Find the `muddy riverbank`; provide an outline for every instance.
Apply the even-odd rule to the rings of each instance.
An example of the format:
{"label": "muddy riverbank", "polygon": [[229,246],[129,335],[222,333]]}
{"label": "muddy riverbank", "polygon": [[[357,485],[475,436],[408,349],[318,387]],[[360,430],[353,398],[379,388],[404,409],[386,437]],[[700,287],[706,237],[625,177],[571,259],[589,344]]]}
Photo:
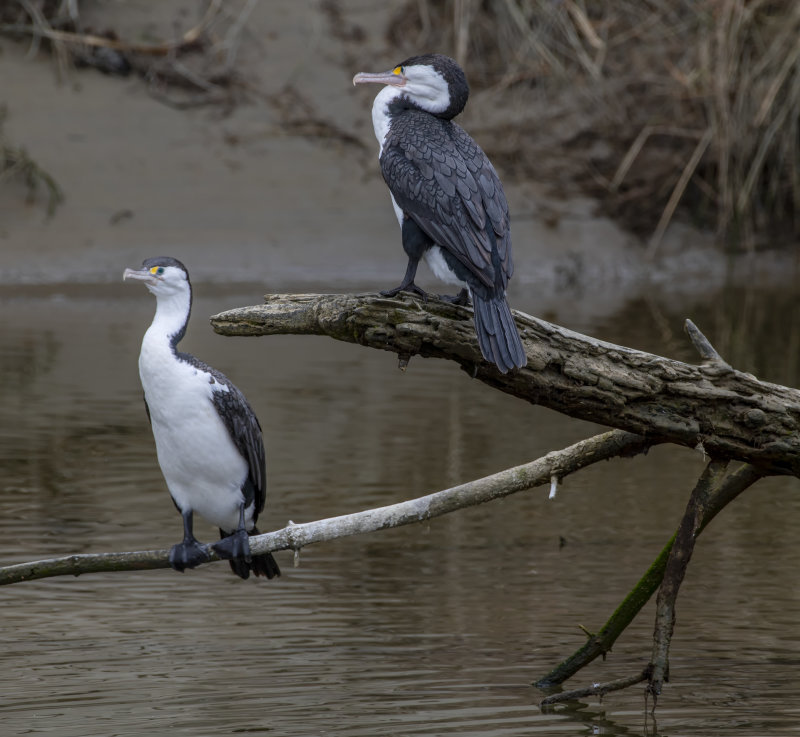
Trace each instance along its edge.
{"label": "muddy riverbank", "polygon": [[[396,280],[405,265],[387,193],[379,173],[369,112],[373,91],[352,88],[353,72],[392,65],[384,31],[392,10],[358,2],[341,3],[343,14],[333,15],[325,5],[287,1],[254,8],[238,49],[237,67],[248,91],[232,106],[173,107],[154,96],[146,81],[135,75],[120,78],[89,69],[71,69],[63,79],[54,61],[42,50],[32,56],[28,42],[0,40],[1,100],[7,107],[6,138],[27,151],[61,185],[66,199],[48,219],[42,196],[30,202],[21,182],[7,181],[0,190],[0,284],[104,283],[117,280],[121,269],[154,254],[170,254],[190,263],[195,280],[223,283],[254,282],[276,292],[284,283],[326,285],[335,290],[375,281],[376,289]],[[579,290],[581,300],[608,299],[608,292],[648,292],[656,285],[694,289],[723,283],[733,271],[747,279],[784,277],[792,265],[780,254],[733,266],[712,244],[710,237],[680,225],[670,228],[656,264],[646,260],[642,244],[612,221],[597,215],[594,201],[584,198],[558,199],[549,192],[547,181],[508,181],[517,269],[510,291],[532,289],[555,300]],[[135,2],[95,4],[82,19],[89,27],[125,29],[130,38],[166,38],[196,21],[197,9],[190,1],[162,6]],[[471,100],[461,123],[479,127],[493,98],[479,91]]]}

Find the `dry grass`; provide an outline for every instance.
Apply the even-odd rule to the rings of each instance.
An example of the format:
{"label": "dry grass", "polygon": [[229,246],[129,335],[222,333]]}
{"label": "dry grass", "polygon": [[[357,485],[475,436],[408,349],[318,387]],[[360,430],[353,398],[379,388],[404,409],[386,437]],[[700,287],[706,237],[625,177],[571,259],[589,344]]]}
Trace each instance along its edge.
{"label": "dry grass", "polygon": [[3,129],[5,118],[7,113],[5,107],[0,105],[0,185],[7,181],[17,180],[23,183],[27,191],[27,199],[29,203],[34,202],[43,188],[47,196],[46,209],[48,217],[53,215],[57,206],[63,201],[63,192],[52,176],[44,170],[32,159],[24,148],[13,145],[6,140]]}
{"label": "dry grass", "polygon": [[0,0],[0,34],[29,41],[29,56],[33,56],[45,45],[56,61],[60,77],[67,78],[72,66],[94,67],[106,74],[123,76],[134,73],[145,79],[151,94],[167,104],[180,108],[210,105],[229,108],[235,105],[248,89],[236,70],[241,39],[257,0],[238,0],[234,2],[207,0],[198,3],[199,15],[195,24],[182,32],[165,31],[165,38],[155,41],[123,40],[113,28],[99,31],[83,25],[79,0],[17,0],[5,4]]}
{"label": "dry grass", "polygon": [[[790,0],[624,0],[613,2],[572,0],[412,0],[393,26],[391,39],[398,45],[416,43],[417,49],[448,49],[465,65],[474,86],[505,90],[512,107],[529,98],[528,116],[517,119],[514,130],[501,130],[497,138],[500,164],[521,176],[552,176],[563,185],[568,180],[602,199],[604,209],[647,238],[654,253],[667,225],[676,213],[717,230],[720,242],[733,249],[796,242],[800,232],[800,3]],[[504,148],[503,141],[513,140],[513,150]]]}

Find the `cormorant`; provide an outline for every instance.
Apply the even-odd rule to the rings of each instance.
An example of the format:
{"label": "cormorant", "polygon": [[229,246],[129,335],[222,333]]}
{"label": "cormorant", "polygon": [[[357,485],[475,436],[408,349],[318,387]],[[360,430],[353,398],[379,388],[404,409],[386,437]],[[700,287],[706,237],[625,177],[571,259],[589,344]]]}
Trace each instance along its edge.
{"label": "cormorant", "polygon": [[173,501],[183,518],[184,539],[171,548],[169,559],[172,567],[180,572],[209,560],[208,546],[200,543],[193,535],[193,512],[197,512],[220,529],[221,540],[210,547],[221,557],[229,560],[233,572],[246,580],[251,572],[271,578],[281,574],[271,553],[251,556],[248,536],[258,534],[255,523],[264,506],[266,485],[264,449],[260,424],[243,394],[221,373],[189,354],[177,351],[177,346],[185,334],[191,310],[192,291],[188,273],[184,265],[174,258],[160,257],[145,260],[140,270],[125,269],[123,279],[141,280],[157,298],[156,316],[143,338],[139,361],[139,370],[147,412],[155,440],[158,460]]}
{"label": "cormorant", "polygon": [[400,226],[408,264],[402,284],[381,294],[390,297],[404,290],[427,296],[414,282],[419,259],[424,256],[434,274],[441,280],[464,287],[456,298],[447,298],[465,305],[472,296],[476,333],[483,357],[495,364],[501,373],[526,365],[527,359],[506,298],[506,289],[513,267],[508,207],[501,182],[489,160],[477,143],[452,119],[463,110],[470,91],[462,68],[452,59],[439,53],[411,57],[385,73],[358,73],[352,83],[379,83],[387,86],[376,96],[372,110],[374,131],[380,146],[380,164]]}

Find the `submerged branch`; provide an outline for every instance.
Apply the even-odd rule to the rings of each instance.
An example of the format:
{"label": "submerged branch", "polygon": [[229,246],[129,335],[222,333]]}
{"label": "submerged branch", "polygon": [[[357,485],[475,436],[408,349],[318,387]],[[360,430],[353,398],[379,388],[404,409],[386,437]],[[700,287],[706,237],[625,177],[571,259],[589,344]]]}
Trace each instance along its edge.
{"label": "submerged branch", "polygon": [[425,302],[404,293],[392,299],[376,295],[288,295],[267,295],[266,304],[230,310],[210,318],[216,332],[226,335],[314,334],[397,353],[402,362],[415,355],[452,359],[471,375],[499,390],[577,418],[615,427],[654,439],[702,449],[710,457],[743,461],[764,468],[765,472],[800,475],[800,391],[764,382],[713,360],[696,366],[591,338],[519,312],[514,315],[529,360],[526,368],[503,375],[481,358],[472,321],[472,310],[434,298]]}
{"label": "submerged branch", "polygon": [[[291,524],[283,529],[249,538],[252,554],[291,549],[297,551],[306,545],[423,521],[467,507],[485,503],[514,493],[550,483],[553,476],[561,478],[599,461],[618,456],[631,456],[646,450],[653,444],[639,436],[620,431],[611,431],[592,437],[523,465],[422,497],[383,507],[302,524]],[[0,568],[0,585],[63,575],[80,575],[84,573],[169,568],[168,550],[72,555],[59,558],[23,563]],[[219,560],[216,554],[210,551],[212,560]]]}
{"label": "submerged branch", "polygon": [[[673,546],[677,535],[677,531],[668,542],[648,569],[599,631],[591,635],[584,645],[534,684],[541,689],[562,683],[598,657],[610,651],[614,643],[656,591],[662,583]],[[730,473],[715,486],[703,504],[696,529],[695,539],[722,509],[763,476],[762,472],[750,465],[744,465]]]}
{"label": "submerged branch", "polygon": [[675,604],[680,586],[683,580],[693,553],[695,542],[702,523],[702,519],[707,503],[714,491],[721,484],[727,469],[727,462],[712,460],[707,465],[691,494],[683,517],[673,539],[674,541],[667,561],[657,599],[653,650],[650,663],[652,668],[647,691],[657,698],[661,691],[663,681],[669,677],[669,649],[675,623]]}
{"label": "submerged branch", "polygon": [[550,695],[540,702],[540,706],[547,706],[590,696],[602,696],[608,693],[624,689],[648,679],[649,675],[647,669],[640,673],[612,681],[601,683],[597,683],[587,687],[572,690]]}

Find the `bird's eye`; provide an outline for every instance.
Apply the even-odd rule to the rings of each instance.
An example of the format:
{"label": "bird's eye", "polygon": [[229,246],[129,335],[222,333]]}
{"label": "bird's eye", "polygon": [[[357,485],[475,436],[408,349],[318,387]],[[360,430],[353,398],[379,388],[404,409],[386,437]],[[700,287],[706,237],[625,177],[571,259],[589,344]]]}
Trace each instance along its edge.
{"label": "bird's eye", "polygon": [[162,275],[164,272],[164,267],[160,266],[156,267],[156,266],[150,268],[150,272],[155,275]]}
{"label": "bird's eye", "polygon": [[393,74],[398,75],[404,75],[404,67],[402,66],[398,66],[393,69]]}

